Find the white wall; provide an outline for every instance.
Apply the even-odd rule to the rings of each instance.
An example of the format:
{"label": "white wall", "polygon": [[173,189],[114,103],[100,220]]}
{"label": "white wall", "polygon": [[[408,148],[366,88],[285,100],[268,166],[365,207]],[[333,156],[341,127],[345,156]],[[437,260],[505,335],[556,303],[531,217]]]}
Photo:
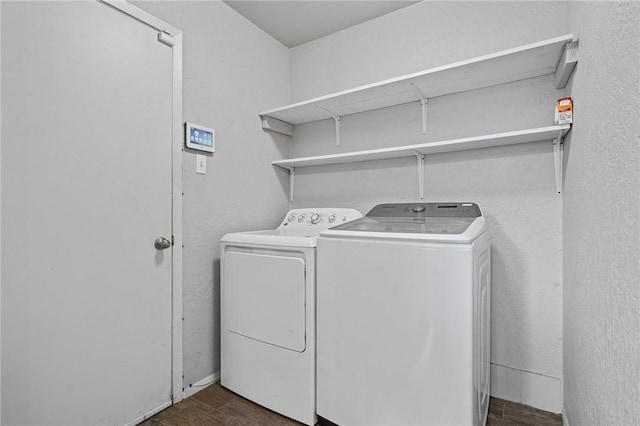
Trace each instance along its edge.
{"label": "white wall", "polygon": [[571,425],[640,425],[640,185],[640,87],[640,3],[568,2],[568,28],[580,37],[579,63],[569,89],[575,101],[575,124],[566,145],[566,173],[563,228],[564,262],[564,391],[565,415]]}
{"label": "white wall", "polygon": [[[488,219],[493,239],[492,382],[494,395],[559,412],[561,407],[562,344],[561,284],[562,210],[561,197],[555,190],[552,148],[550,142],[429,156],[426,161],[425,199],[431,201],[474,201],[479,203]],[[292,49],[292,95],[296,101],[565,34],[565,2],[423,2],[313,42]],[[419,102],[342,118],[341,148],[335,148],[332,120],[297,126],[291,156],[300,156],[351,151],[527,128],[553,124],[553,105],[562,92],[554,89],[552,77],[541,77],[495,87],[431,99],[429,103],[428,132],[426,137],[421,135]],[[296,170],[295,203],[296,207],[330,205],[356,207],[365,213],[377,203],[416,201],[418,186],[415,159],[392,160]]]}
{"label": "white wall", "polygon": [[198,382],[219,371],[219,239],[227,232],[275,227],[286,212],[288,176],[283,172],[274,170],[269,162],[288,155],[288,142],[285,138],[263,132],[258,111],[289,102],[289,50],[221,2],[184,1],[154,2],[134,2],[134,4],[182,30],[184,35],[183,90],[184,120],[216,129],[216,152],[208,160],[206,175],[195,175],[195,152],[184,152],[184,262],[183,266],[184,358],[184,387]]}
{"label": "white wall", "polygon": [[[0,420],[2,417],[1,413],[2,411],[2,407],[1,400],[2,402],[1,391],[1,384],[0,386]],[[2,127],[1,119],[2,115],[1,101],[0,104],[0,130]],[[0,32],[0,59],[1,57],[1,49],[2,42],[1,30]],[[2,208],[1,196],[0,198],[0,224],[1,222],[1,215]],[[1,279],[0,280],[0,303],[2,299],[1,295],[2,291]],[[0,22],[1,24],[2,10],[2,5],[0,2]],[[2,340],[1,337],[1,321],[0,324],[0,349]],[[2,147],[1,135],[0,137],[0,159],[1,157],[1,145]],[[0,100],[2,99],[1,94],[1,83],[0,86]],[[2,276],[1,271],[1,260],[0,263],[0,277]],[[1,230],[0,231],[0,242],[2,241]],[[1,66],[0,68],[0,83],[1,81]],[[1,302],[0,304],[0,319],[1,317]],[[1,172],[0,174],[0,188],[1,186]],[[2,257],[0,248],[0,261]],[[2,383],[0,373],[0,384]],[[0,367],[1,365],[1,356],[0,357]],[[1,373],[1,367],[0,370]],[[1,354],[1,349],[0,353]]]}

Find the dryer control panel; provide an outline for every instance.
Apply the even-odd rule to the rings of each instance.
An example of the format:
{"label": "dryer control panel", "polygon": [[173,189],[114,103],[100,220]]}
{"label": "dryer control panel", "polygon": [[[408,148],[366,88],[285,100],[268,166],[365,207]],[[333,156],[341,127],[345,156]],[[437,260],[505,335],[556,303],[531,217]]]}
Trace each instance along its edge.
{"label": "dryer control panel", "polygon": [[318,232],[362,217],[361,213],[354,209],[346,208],[305,208],[303,209],[293,209],[288,212],[278,229],[290,231],[295,230],[307,231],[312,230]]}

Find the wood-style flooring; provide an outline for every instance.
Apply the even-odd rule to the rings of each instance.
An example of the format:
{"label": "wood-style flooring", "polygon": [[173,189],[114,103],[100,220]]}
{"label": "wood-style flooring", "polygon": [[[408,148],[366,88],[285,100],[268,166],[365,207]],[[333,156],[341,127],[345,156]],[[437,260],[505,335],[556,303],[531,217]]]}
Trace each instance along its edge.
{"label": "wood-style flooring", "polygon": [[562,426],[563,423],[561,414],[556,414],[538,409],[533,407],[505,400],[491,397],[490,401],[487,425],[492,426],[521,425],[530,426]]}
{"label": "wood-style flooring", "polygon": [[[145,426],[274,426],[300,425],[301,424],[249,401],[215,383],[183,401],[164,410],[141,424]],[[524,405],[491,397],[487,425],[492,426],[518,425],[529,426],[562,426],[562,416]]]}

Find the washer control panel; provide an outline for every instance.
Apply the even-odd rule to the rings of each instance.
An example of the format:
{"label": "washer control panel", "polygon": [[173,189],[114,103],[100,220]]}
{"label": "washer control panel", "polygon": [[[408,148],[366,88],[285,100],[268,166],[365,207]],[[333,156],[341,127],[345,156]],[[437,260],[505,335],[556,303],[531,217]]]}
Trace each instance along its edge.
{"label": "washer control panel", "polygon": [[293,231],[297,230],[302,231],[308,231],[312,230],[318,232],[362,217],[361,213],[354,209],[346,208],[306,208],[304,209],[293,209],[288,212],[278,229],[282,230]]}

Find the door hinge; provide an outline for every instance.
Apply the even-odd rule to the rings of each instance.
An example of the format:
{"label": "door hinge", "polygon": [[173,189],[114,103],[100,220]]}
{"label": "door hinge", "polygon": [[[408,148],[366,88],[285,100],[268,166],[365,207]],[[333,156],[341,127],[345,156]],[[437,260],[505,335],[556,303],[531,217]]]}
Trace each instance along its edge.
{"label": "door hinge", "polygon": [[161,30],[158,34],[158,41],[170,47],[172,47],[175,45],[175,41],[174,37],[167,33]]}
{"label": "door hinge", "polygon": [[171,239],[171,245],[173,246],[175,244],[174,237],[172,234]]}

